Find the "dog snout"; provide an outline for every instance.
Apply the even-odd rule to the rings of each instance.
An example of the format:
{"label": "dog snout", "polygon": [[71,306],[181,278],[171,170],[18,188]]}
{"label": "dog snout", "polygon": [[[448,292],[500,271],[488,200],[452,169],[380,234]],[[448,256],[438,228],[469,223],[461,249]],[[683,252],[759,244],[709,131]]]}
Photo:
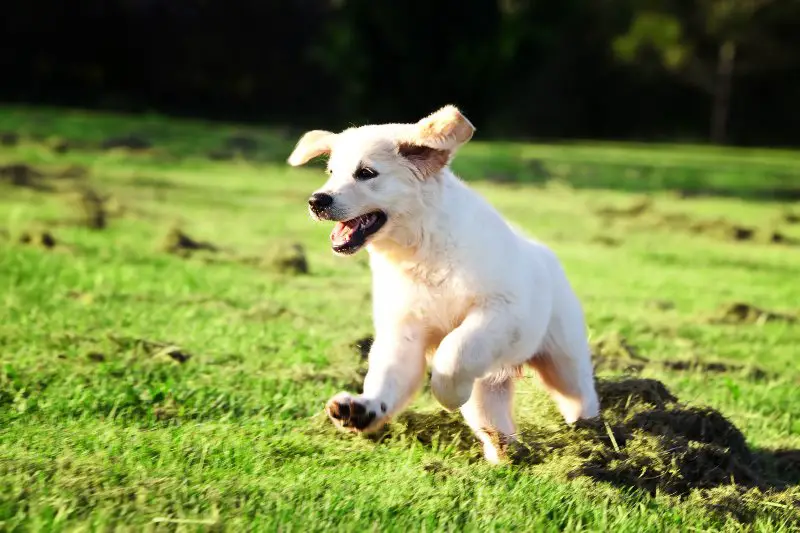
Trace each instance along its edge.
{"label": "dog snout", "polygon": [[308,201],[310,209],[316,213],[323,211],[332,205],[333,201],[333,197],[325,193],[321,193],[317,192],[317,193],[312,194]]}

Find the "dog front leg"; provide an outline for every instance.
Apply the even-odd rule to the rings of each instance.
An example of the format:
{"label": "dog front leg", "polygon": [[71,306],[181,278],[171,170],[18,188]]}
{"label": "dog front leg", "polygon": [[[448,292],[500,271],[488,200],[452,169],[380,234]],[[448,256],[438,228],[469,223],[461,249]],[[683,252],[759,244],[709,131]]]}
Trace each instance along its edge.
{"label": "dog front leg", "polygon": [[493,369],[502,366],[502,358],[508,351],[515,338],[519,338],[518,329],[515,336],[514,321],[510,314],[501,309],[479,308],[472,311],[463,322],[443,339],[433,358],[432,364],[431,387],[433,395],[446,410],[453,411],[463,406],[470,398],[475,380],[483,377]]}
{"label": "dog front leg", "polygon": [[346,392],[341,392],[329,400],[326,406],[326,411],[336,426],[343,430],[368,433],[377,430],[388,421],[390,417],[405,407],[420,386],[424,375],[425,364],[422,328],[417,325],[402,324],[395,327],[377,331],[375,340],[369,353],[369,367],[364,383],[363,394],[357,396]]}

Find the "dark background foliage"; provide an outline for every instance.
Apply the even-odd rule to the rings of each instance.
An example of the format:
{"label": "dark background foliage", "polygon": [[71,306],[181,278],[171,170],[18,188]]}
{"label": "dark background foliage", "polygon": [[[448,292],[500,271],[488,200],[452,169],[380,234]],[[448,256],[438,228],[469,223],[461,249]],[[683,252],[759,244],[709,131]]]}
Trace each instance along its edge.
{"label": "dark background foliage", "polygon": [[30,0],[5,3],[0,21],[0,100],[136,112],[150,111],[205,118],[331,128],[369,121],[412,121],[446,103],[458,104],[486,135],[539,139],[588,139],[711,142],[745,145],[798,146],[800,135],[800,0],[481,0],[469,1],[269,0]]}

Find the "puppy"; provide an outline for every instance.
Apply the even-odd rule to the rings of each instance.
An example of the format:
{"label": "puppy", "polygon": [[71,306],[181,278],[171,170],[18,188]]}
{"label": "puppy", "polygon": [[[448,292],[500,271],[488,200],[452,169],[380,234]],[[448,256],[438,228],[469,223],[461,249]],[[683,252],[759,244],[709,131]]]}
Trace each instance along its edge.
{"label": "puppy", "polygon": [[361,396],[341,391],[325,405],[330,419],[341,429],[358,432],[374,432],[407,405],[422,383],[427,362],[431,367],[431,391],[439,403],[448,411],[458,410],[483,444],[485,460],[497,464],[516,432],[512,411],[514,382],[525,364],[535,369],[567,423],[597,416],[599,409],[582,308],[556,255],[546,246],[526,237],[507,223],[491,205],[454,175],[449,166],[458,149],[473,137],[475,126],[454,106],[448,105],[416,123],[370,125],[350,128],[338,133],[321,130],[308,131],[301,137],[287,162],[295,167],[316,157],[328,155],[327,182],[307,200],[313,219],[336,222],[330,236],[333,252],[346,256],[367,248],[373,278],[373,319],[376,336],[368,357],[369,367]]}

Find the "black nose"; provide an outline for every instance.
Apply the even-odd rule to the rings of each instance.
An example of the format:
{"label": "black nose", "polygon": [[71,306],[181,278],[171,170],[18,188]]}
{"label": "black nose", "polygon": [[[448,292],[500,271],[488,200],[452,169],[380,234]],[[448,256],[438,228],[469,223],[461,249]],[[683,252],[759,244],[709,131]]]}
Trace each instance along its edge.
{"label": "black nose", "polygon": [[323,193],[315,193],[309,198],[308,203],[312,210],[316,211],[320,211],[328,207],[333,203],[333,199],[330,195]]}

